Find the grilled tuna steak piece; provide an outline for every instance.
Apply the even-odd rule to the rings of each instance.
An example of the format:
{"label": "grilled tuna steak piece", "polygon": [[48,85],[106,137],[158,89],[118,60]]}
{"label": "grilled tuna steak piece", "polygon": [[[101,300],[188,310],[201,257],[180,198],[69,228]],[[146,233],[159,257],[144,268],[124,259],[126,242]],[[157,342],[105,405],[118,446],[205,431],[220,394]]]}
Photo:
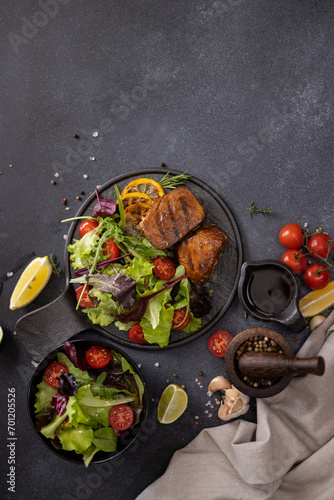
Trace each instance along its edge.
{"label": "grilled tuna steak piece", "polygon": [[194,194],[187,187],[179,187],[170,192],[165,196],[157,198],[153,201],[149,210],[145,217],[140,224],[140,226],[144,234],[154,247],[160,249],[165,249],[170,247],[178,242],[191,231],[199,226],[203,222],[205,215],[204,209]]}
{"label": "grilled tuna steak piece", "polygon": [[185,267],[186,272],[194,283],[199,284],[203,283],[210,278],[227,243],[227,238],[225,234],[213,225],[210,225],[201,227],[191,234],[186,237],[177,247],[177,254],[178,262]]}

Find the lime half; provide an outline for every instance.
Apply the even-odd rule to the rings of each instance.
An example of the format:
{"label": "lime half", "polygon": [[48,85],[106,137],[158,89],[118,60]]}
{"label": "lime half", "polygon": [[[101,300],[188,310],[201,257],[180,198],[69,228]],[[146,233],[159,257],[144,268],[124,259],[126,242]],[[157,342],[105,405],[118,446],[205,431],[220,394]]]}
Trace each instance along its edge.
{"label": "lime half", "polygon": [[157,413],[159,422],[163,424],[169,424],[175,421],[183,414],[187,407],[188,402],[188,398],[187,394],[183,388],[176,384],[169,384],[163,392],[161,396],[159,401]]}

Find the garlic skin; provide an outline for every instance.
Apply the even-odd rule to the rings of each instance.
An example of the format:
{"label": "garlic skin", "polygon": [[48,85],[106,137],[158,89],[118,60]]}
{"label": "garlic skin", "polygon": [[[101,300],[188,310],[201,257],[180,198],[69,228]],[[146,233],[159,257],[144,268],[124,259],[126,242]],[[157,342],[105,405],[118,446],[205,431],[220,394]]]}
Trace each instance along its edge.
{"label": "garlic skin", "polygon": [[218,411],[218,416],[221,420],[226,421],[236,418],[246,413],[249,409],[249,405],[250,397],[242,393],[233,385],[226,379],[222,376],[218,376],[211,381],[208,389],[212,393],[218,391],[225,391],[224,400],[221,404]]}
{"label": "garlic skin", "polygon": [[309,323],[309,328],[311,332],[313,331],[325,321],[326,317],[322,315],[313,316]]}

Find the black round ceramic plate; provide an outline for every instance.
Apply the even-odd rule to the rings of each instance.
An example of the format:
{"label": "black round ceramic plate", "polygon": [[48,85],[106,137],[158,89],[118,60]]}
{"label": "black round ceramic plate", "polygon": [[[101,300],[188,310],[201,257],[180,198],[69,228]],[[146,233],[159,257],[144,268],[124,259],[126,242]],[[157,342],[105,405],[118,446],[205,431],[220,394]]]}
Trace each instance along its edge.
{"label": "black round ceramic plate", "polygon": [[[74,340],[72,341],[76,348],[80,348],[86,351],[91,345],[97,345],[112,350],[121,355],[128,361],[142,381],[144,387],[143,406],[139,422],[118,438],[117,446],[117,450],[113,452],[106,452],[100,451],[95,454],[91,463],[97,463],[109,460],[117,456],[132,444],[143,427],[145,422],[147,412],[148,400],[146,385],[142,375],[135,363],[127,354],[107,341],[103,341],[84,339],[86,340]],[[83,456],[72,451],[68,451],[61,449],[57,449],[52,445],[51,440],[43,436],[36,428],[35,407],[34,407],[36,400],[37,386],[42,380],[45,370],[49,364],[56,361],[58,352],[64,352],[63,346],[59,346],[47,355],[38,365],[31,379],[28,390],[28,411],[31,423],[38,436],[48,449],[60,457],[69,461],[84,464],[83,460]]]}
{"label": "black round ceramic plate", "polygon": [[[171,332],[169,347],[177,346],[188,342],[198,337],[210,329],[224,314],[231,302],[236,291],[242,262],[242,247],[241,240],[237,225],[230,211],[222,199],[207,185],[203,181],[191,176],[185,184],[200,201],[205,211],[206,216],[205,223],[213,223],[226,234],[228,241],[227,245],[210,280],[206,283],[206,288],[213,290],[212,299],[212,308],[209,314],[202,318],[202,326],[197,332],[190,334],[182,332]],[[99,188],[99,192],[102,198],[117,199],[114,186],[117,185],[120,191],[131,181],[140,177],[147,177],[160,181],[166,172],[161,169],[149,169],[130,172],[111,180]],[[160,349],[159,345],[149,344],[135,344],[129,340],[127,332],[121,331],[112,324],[107,327],[93,325],[88,319],[85,313],[78,311],[76,312],[86,317],[89,326],[95,328],[108,337],[124,345],[146,349]],[[67,249],[73,238],[80,238],[78,231],[81,220],[72,223],[67,239],[65,253],[65,270],[68,281],[73,274],[70,265]],[[97,200],[95,193],[88,198],[79,211],[75,216],[91,216]],[[177,175],[183,172],[173,170],[169,170],[170,175]]]}

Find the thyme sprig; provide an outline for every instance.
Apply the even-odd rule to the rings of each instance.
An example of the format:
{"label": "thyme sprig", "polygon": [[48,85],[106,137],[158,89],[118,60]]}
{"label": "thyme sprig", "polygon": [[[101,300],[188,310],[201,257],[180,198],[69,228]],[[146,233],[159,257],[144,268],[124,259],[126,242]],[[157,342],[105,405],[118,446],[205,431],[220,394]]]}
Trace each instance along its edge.
{"label": "thyme sprig", "polygon": [[249,211],[249,217],[250,219],[252,215],[256,213],[262,213],[265,217],[269,216],[267,215],[272,212],[272,208],[257,208],[254,203],[253,201],[252,201],[249,208],[246,209]]}
{"label": "thyme sprig", "polygon": [[49,260],[52,268],[52,272],[59,278],[62,271],[59,261],[57,261],[56,257],[52,252],[49,257]]}
{"label": "thyme sprig", "polygon": [[182,174],[181,174],[170,177],[168,171],[165,175],[159,182],[161,186],[167,189],[174,189],[184,184],[187,179],[192,176],[190,176],[186,171]]}

